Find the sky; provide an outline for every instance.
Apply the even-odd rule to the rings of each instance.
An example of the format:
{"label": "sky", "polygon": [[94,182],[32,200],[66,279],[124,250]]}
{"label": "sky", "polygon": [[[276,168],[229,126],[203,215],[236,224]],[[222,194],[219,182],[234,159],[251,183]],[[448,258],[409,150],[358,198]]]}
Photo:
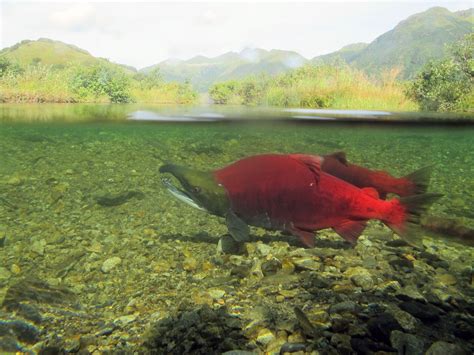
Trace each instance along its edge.
{"label": "sky", "polygon": [[435,6],[442,6],[454,11],[472,7],[472,1],[372,1],[290,2],[250,1],[244,2],[218,2],[102,1],[42,1],[0,0],[0,47],[4,48],[25,39],[33,40],[44,37],[69,43],[89,51],[92,55],[107,58],[112,61],[140,68],[171,58],[187,59],[196,55],[215,56],[230,51],[239,51],[247,47],[254,48],[293,50],[308,58],[332,52],[348,44],[360,42],[370,42],[409,16]]}

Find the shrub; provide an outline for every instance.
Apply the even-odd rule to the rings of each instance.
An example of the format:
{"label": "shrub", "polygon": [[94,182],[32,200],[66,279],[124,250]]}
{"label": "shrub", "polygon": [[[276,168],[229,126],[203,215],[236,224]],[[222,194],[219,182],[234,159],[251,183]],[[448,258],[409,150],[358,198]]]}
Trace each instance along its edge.
{"label": "shrub", "polygon": [[99,64],[89,67],[77,66],[72,68],[72,77],[71,75],[70,85],[73,91],[82,98],[89,96],[93,96],[95,98],[105,95],[109,98],[112,103],[126,103],[132,101],[129,92],[130,80],[124,72],[103,64]]}
{"label": "shrub", "polygon": [[474,71],[474,34],[469,34],[450,48],[451,56],[443,60],[433,61],[429,62],[416,77],[414,81],[408,87],[406,94],[417,102],[422,110],[435,111],[460,111],[473,109]]}

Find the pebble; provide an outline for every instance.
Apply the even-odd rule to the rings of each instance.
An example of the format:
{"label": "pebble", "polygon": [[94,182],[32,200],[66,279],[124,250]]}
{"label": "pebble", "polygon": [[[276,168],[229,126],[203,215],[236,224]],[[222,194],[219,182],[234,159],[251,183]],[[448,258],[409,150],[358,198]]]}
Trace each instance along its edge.
{"label": "pebble", "polygon": [[338,303],[332,305],[329,309],[329,313],[331,314],[336,313],[356,313],[359,307],[358,306],[355,302],[351,301],[346,301]]}
{"label": "pebble", "polygon": [[21,269],[20,266],[16,264],[12,264],[10,270],[13,274],[18,275],[21,273]]}
{"label": "pebble", "polygon": [[296,266],[298,268],[305,270],[315,271],[319,271],[321,267],[321,263],[318,261],[310,257],[299,257],[297,258],[293,258],[292,261]]}
{"label": "pebble", "polygon": [[436,276],[436,280],[442,284],[450,286],[451,285],[455,285],[457,282],[456,277],[451,274],[443,273],[441,274],[437,274]]}
{"label": "pebble", "polygon": [[23,180],[18,176],[13,176],[5,182],[8,183],[6,184],[13,186],[18,186],[22,184],[23,182]]}
{"label": "pebble", "polygon": [[391,313],[405,331],[411,332],[415,331],[416,327],[417,327],[418,323],[417,319],[409,313],[404,311],[399,308],[395,306],[393,306],[389,308],[390,315]]}
{"label": "pebble", "polygon": [[221,289],[211,289],[207,291],[210,296],[214,299],[219,299],[223,297],[226,293],[226,291]]}
{"label": "pebble", "polygon": [[265,256],[269,255],[272,251],[272,249],[269,245],[261,243],[257,243],[256,249],[260,255]]}
{"label": "pebble", "polygon": [[351,277],[351,281],[357,286],[362,288],[363,291],[368,291],[372,290],[374,286],[374,282],[371,276],[369,275],[355,275]]}
{"label": "pebble", "polygon": [[3,280],[7,279],[9,278],[11,273],[10,272],[7,268],[3,267],[0,267],[0,281]]}
{"label": "pebble", "polygon": [[192,271],[196,270],[198,266],[198,262],[195,258],[191,257],[187,257],[183,262],[183,269],[187,271]]}
{"label": "pebble", "polygon": [[339,334],[337,333],[331,336],[330,344],[342,350],[343,349],[348,349],[350,353],[351,348],[352,350],[350,342],[351,340],[351,336],[346,334]]}
{"label": "pebble", "polygon": [[114,324],[115,323],[122,325],[126,325],[136,320],[137,316],[133,314],[129,315],[126,315],[119,317],[114,320]]}
{"label": "pebble", "polygon": [[256,340],[257,342],[258,343],[265,346],[271,342],[273,342],[276,338],[272,331],[266,328],[263,328],[259,330]]}
{"label": "pebble", "polygon": [[398,350],[399,354],[423,355],[424,341],[416,336],[411,334],[407,334],[398,330],[393,330],[390,335],[390,340],[392,347]]}
{"label": "pebble", "polygon": [[39,255],[44,255],[44,250],[47,243],[46,242],[44,239],[42,239],[33,242],[30,248],[31,251]]}
{"label": "pebble", "polygon": [[108,273],[117,266],[121,264],[122,260],[120,257],[114,256],[116,257],[112,257],[104,261],[101,267],[102,272],[107,273]]}

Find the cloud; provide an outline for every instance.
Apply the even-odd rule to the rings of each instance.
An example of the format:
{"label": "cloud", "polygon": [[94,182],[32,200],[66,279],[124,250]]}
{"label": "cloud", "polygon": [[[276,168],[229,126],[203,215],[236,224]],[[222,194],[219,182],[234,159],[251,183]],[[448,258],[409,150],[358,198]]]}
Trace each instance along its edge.
{"label": "cloud", "polygon": [[74,4],[74,5],[52,12],[49,18],[50,23],[56,27],[64,30],[81,32],[89,29],[93,27],[97,24],[95,11],[94,7],[90,4]]}

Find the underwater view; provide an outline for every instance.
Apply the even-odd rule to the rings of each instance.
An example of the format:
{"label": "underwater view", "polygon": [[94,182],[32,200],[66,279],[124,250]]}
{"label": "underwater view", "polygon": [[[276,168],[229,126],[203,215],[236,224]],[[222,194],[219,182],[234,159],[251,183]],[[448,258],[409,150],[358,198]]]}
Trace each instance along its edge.
{"label": "underwater view", "polygon": [[[158,354],[355,354],[469,354],[474,352],[474,158],[472,141],[474,126],[468,123],[449,124],[441,115],[432,120],[409,119],[378,122],[372,118],[388,116],[388,112],[295,110],[253,111],[213,111],[206,107],[179,113],[158,106],[80,105],[3,105],[0,114],[0,351],[51,354],[151,353]],[[348,194],[357,208],[367,205],[368,214],[346,217],[348,207],[340,202]],[[357,188],[358,178],[380,175],[392,185],[382,190],[374,179]],[[334,157],[344,169],[360,169],[348,177],[324,165]],[[390,205],[403,206],[403,222],[391,221],[396,210],[372,212]],[[307,173],[319,196],[297,186]],[[416,184],[412,191],[397,190],[402,180]],[[322,202],[314,206],[309,197]]]}

